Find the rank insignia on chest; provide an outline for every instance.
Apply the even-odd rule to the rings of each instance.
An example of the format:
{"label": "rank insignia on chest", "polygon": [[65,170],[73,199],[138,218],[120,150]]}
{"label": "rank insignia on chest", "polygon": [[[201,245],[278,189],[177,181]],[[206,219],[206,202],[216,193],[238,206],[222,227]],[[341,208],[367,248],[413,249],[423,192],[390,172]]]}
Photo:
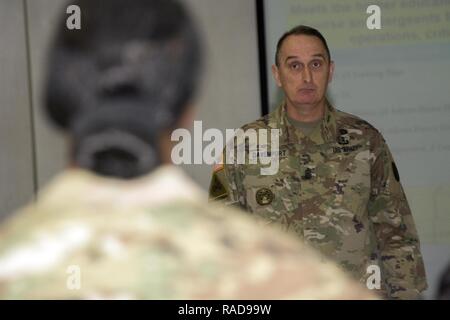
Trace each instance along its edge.
{"label": "rank insignia on chest", "polygon": [[273,202],[274,196],[273,192],[270,189],[266,188],[260,188],[256,193],[256,200],[259,205],[267,205]]}
{"label": "rank insignia on chest", "polygon": [[316,176],[315,169],[316,168],[306,168],[304,172],[304,175],[300,177],[304,180],[308,180],[312,179]]}
{"label": "rank insignia on chest", "polygon": [[345,145],[349,144],[349,138],[348,131],[345,129],[339,129],[339,134],[340,134],[337,139],[337,143],[341,145]]}

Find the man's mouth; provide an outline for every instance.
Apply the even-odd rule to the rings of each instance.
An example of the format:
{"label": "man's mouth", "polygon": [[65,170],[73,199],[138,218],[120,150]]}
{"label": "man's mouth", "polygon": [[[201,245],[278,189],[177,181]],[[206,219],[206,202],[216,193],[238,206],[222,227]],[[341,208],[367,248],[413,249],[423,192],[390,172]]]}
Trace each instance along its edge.
{"label": "man's mouth", "polygon": [[298,92],[303,93],[310,93],[316,90],[315,88],[302,88],[298,90],[300,91]]}

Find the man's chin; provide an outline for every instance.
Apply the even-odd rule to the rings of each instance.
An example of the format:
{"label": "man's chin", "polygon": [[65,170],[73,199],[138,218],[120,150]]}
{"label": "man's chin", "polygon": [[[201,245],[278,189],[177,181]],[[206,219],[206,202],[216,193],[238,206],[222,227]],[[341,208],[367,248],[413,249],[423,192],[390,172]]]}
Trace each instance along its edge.
{"label": "man's chin", "polygon": [[315,92],[314,93],[304,94],[297,94],[297,95],[293,97],[293,102],[298,105],[305,105],[312,104],[310,105],[316,104],[319,100],[316,95]]}
{"label": "man's chin", "polygon": [[294,101],[294,106],[298,108],[305,109],[314,109],[317,104],[317,100],[313,99],[302,99],[300,100]]}

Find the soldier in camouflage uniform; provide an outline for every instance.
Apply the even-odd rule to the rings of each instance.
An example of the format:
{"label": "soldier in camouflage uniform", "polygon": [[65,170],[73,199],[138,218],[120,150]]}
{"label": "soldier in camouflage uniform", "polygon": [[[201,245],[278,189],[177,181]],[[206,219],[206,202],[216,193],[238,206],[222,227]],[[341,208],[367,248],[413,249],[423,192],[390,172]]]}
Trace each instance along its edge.
{"label": "soldier in camouflage uniform", "polygon": [[0,299],[94,298],[109,299],[353,299],[374,298],[371,293],[343,273],[339,268],[296,240],[273,230],[265,230],[243,215],[231,209],[207,205],[206,198],[181,170],[170,164],[168,144],[170,128],[189,115],[188,105],[194,91],[199,65],[200,48],[192,22],[179,2],[168,0],[135,0],[130,3],[119,0],[81,0],[75,3],[80,6],[84,15],[82,31],[78,33],[66,30],[62,21],[50,58],[46,107],[51,120],[67,133],[71,139],[72,168],[66,170],[38,196],[38,202],[20,211],[0,228]]}
{"label": "soldier in camouflage uniform", "polygon": [[[301,25],[284,35],[279,42],[274,74],[278,84],[285,91],[286,99],[276,110],[264,117],[243,127],[244,132],[253,129],[257,131],[275,129],[281,130],[278,150],[272,150],[270,145],[234,139],[234,144],[227,147],[224,154],[237,154],[238,150],[245,150],[245,164],[232,161],[215,167],[210,188],[210,198],[237,205],[268,223],[277,225],[284,230],[295,234],[327,256],[332,258],[357,279],[365,283],[372,274],[372,265],[377,266],[381,276],[380,291],[385,297],[414,299],[427,287],[425,272],[416,229],[392,154],[381,134],[367,122],[355,116],[335,109],[325,98],[327,84],[331,79],[333,67],[325,40],[317,30]],[[271,152],[277,154],[279,161],[279,171],[273,175],[260,175],[261,164],[250,164],[250,158],[256,154],[262,157],[271,157]],[[297,103],[305,118],[317,111],[318,116],[302,123],[289,114],[289,108],[294,109]],[[291,89],[298,83],[307,89]],[[289,71],[282,71],[285,63]]]}

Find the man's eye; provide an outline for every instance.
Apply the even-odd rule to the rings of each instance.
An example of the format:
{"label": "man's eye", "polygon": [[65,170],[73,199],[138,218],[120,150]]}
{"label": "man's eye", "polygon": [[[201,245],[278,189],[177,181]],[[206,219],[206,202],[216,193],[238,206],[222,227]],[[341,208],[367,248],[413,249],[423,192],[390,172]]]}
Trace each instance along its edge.
{"label": "man's eye", "polygon": [[313,62],[312,63],[312,67],[317,68],[318,68],[323,64],[319,61],[315,61]]}
{"label": "man's eye", "polygon": [[298,70],[300,68],[300,64],[298,63],[293,63],[290,65],[291,69],[296,70]]}

